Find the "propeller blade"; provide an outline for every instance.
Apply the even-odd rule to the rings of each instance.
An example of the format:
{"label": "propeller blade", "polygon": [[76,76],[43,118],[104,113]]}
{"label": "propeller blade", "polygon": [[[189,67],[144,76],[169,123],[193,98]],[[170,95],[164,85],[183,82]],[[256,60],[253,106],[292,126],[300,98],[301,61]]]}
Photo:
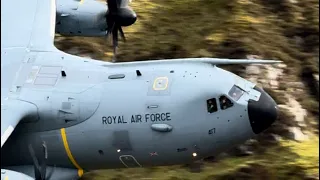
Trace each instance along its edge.
{"label": "propeller blade", "polygon": [[114,55],[113,62],[117,61],[116,60],[117,51],[118,43],[118,32],[117,27],[115,27],[112,32],[113,36],[113,51]]}
{"label": "propeller blade", "polygon": [[120,9],[122,7],[127,7],[129,3],[129,0],[119,0],[119,3],[120,7],[119,5]]}
{"label": "propeller blade", "polygon": [[117,47],[118,45],[118,32],[117,27],[115,27],[112,32],[113,36],[113,46]]}
{"label": "propeller blade", "polygon": [[29,144],[28,149],[29,147],[29,151],[33,160],[34,166],[35,176],[35,180],[47,180],[51,177],[53,172],[51,172],[51,174],[47,179],[46,174],[46,167],[48,156],[46,143],[44,141],[42,145],[43,153],[43,160],[40,167],[39,162],[36,156],[33,148],[31,144]]}
{"label": "propeller blade", "polygon": [[108,40],[109,35],[112,34],[113,44],[113,49],[114,57],[113,61],[115,61],[118,44],[118,30],[120,33],[121,38],[125,43],[126,39],[124,33],[121,27],[122,26],[129,26],[133,24],[136,21],[137,17],[134,11],[128,6],[129,2],[128,0],[107,0],[106,3],[107,1],[108,10],[106,15],[107,27],[107,31],[106,36]]}
{"label": "propeller blade", "polygon": [[116,0],[107,0],[108,11],[114,13],[112,12],[117,12],[119,6],[118,5],[118,1]]}
{"label": "propeller blade", "polygon": [[46,179],[46,164],[48,156],[47,151],[47,147],[45,142],[43,142],[42,146],[43,148],[44,158],[41,165],[41,175],[42,179]]}
{"label": "propeller blade", "polygon": [[29,151],[33,160],[34,165],[35,177],[36,180],[42,180],[40,169],[39,163],[37,158],[36,157],[34,150],[31,144],[29,144]]}
{"label": "propeller blade", "polygon": [[126,42],[126,39],[123,31],[121,26],[120,25],[119,30],[120,34],[123,41]]}
{"label": "propeller blade", "polygon": [[46,178],[46,180],[50,180],[56,167],[55,165],[48,174]]}
{"label": "propeller blade", "polygon": [[107,30],[106,38],[108,39],[109,35],[113,33],[113,28],[114,30],[115,23],[113,23],[110,29]]}

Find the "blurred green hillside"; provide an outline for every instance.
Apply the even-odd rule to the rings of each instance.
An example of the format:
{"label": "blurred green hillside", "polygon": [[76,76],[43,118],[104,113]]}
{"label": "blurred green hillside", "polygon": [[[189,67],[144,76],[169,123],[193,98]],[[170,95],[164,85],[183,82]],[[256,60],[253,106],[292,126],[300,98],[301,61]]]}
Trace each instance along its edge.
{"label": "blurred green hillside", "polygon": [[[258,55],[264,59],[276,59],[281,60],[286,64],[285,75],[280,83],[280,90],[267,89],[280,105],[286,103],[285,95],[289,92],[307,111],[307,115],[305,119],[307,126],[303,129],[309,136],[308,140],[301,142],[292,141],[284,135],[282,127],[294,124],[292,112],[282,110],[280,120],[269,130],[257,138],[257,143],[253,155],[242,157],[236,157],[232,155],[227,155],[212,162],[205,162],[202,173],[190,173],[187,168],[178,166],[137,169],[105,170],[88,173],[83,179],[168,179],[173,180],[202,179],[206,180],[215,179],[319,179],[319,140],[318,136],[319,102],[319,86],[315,77],[319,72],[319,1],[315,0],[134,0],[131,5],[138,15],[138,20],[134,25],[124,28],[127,39],[127,43],[119,42],[118,61],[139,61],[144,60],[195,57],[246,58],[247,55]],[[75,54],[88,54],[95,59],[110,61],[112,57],[112,50],[111,41],[101,38],[58,37],[56,39],[56,46],[64,51],[79,50]],[[246,75],[244,66],[230,66],[226,68],[242,76]],[[296,91],[289,82],[302,82],[304,86],[301,91]],[[277,143],[269,143],[270,134],[276,134],[282,137]]]}

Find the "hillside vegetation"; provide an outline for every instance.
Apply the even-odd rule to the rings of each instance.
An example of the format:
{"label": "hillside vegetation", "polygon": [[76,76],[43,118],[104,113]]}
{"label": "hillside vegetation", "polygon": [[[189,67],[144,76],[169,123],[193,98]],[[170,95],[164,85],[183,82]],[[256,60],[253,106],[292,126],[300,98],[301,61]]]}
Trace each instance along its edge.
{"label": "hillside vegetation", "polygon": [[[187,168],[178,166],[137,169],[105,170],[93,172],[86,174],[83,179],[168,179],[173,180],[202,179],[206,180],[215,179],[319,179],[319,141],[318,134],[319,104],[319,86],[318,82],[319,74],[319,1],[315,0],[186,0],[134,0],[131,5],[138,15],[138,20],[134,25],[124,28],[127,39],[127,43],[119,42],[119,50],[118,61],[139,61],[153,59],[159,59],[197,57],[245,58],[249,55],[257,55],[264,59],[273,59],[282,60],[285,64],[281,70],[282,74],[281,78],[277,78],[278,88],[272,88],[262,82],[258,83],[266,89],[276,100],[281,105],[281,114],[279,120],[267,131],[254,140],[255,143],[248,145],[253,153],[239,157],[232,150],[213,161],[206,160],[201,173],[191,173]],[[87,56],[106,61],[110,61],[112,57],[112,50],[111,41],[104,38],[56,37],[56,47],[73,54]],[[225,68],[247,78],[253,78],[248,73],[248,67],[242,66],[226,66]],[[298,126],[308,138],[298,141],[292,137],[294,133],[288,129]],[[293,104],[298,104],[305,114],[299,119]],[[266,79],[266,75],[256,75],[255,79]],[[279,69],[279,66],[266,66],[265,69]]]}

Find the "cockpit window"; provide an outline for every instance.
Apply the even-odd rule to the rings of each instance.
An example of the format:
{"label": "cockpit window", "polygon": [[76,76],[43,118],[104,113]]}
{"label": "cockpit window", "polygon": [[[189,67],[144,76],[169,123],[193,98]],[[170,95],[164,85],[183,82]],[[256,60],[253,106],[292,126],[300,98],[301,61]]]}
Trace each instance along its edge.
{"label": "cockpit window", "polygon": [[244,91],[237,86],[235,84],[231,89],[228,94],[230,94],[228,95],[236,101],[238,101],[244,93]]}
{"label": "cockpit window", "polygon": [[214,98],[207,100],[207,109],[209,113],[212,113],[217,111],[218,109],[217,107],[217,103],[215,98]]}
{"label": "cockpit window", "polygon": [[220,104],[220,108],[223,110],[227,109],[233,106],[233,102],[225,96],[224,95],[220,97],[219,100]]}

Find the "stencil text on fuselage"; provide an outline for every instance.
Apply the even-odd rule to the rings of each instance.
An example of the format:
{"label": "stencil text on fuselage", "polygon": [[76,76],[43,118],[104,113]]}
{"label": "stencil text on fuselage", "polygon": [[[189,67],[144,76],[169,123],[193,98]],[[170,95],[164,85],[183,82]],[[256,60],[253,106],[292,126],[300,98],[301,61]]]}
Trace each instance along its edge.
{"label": "stencil text on fuselage", "polygon": [[166,112],[164,113],[159,113],[143,114],[139,114],[128,116],[123,115],[107,116],[103,116],[102,119],[102,124],[106,125],[113,124],[120,124],[135,123],[139,123],[158,122],[171,121],[171,114],[170,112]]}

